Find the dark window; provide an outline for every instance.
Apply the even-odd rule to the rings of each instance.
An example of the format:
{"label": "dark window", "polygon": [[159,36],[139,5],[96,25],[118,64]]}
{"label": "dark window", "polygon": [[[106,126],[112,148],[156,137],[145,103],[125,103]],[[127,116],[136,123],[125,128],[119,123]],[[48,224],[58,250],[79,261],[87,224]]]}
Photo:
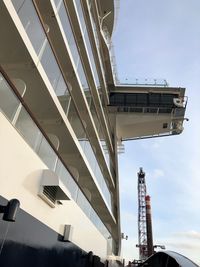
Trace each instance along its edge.
{"label": "dark window", "polygon": [[145,93],[141,94],[138,94],[137,97],[137,106],[147,106],[148,100],[148,94],[143,94]]}
{"label": "dark window", "polygon": [[124,101],[125,97],[125,94],[121,93],[111,93],[110,98],[110,104],[113,105],[121,105],[121,106],[125,105]]}
{"label": "dark window", "polygon": [[159,106],[160,102],[160,94],[154,93],[156,94],[149,94],[149,105],[150,107]]}
{"label": "dark window", "polygon": [[173,97],[174,99],[175,95],[169,94],[164,94],[162,95],[161,96],[161,106],[166,107],[172,107],[174,106],[173,101]]}
{"label": "dark window", "polygon": [[137,94],[133,93],[132,94],[128,93],[130,94],[126,94],[126,105],[129,106],[135,106],[137,102]]}
{"label": "dark window", "polygon": [[168,123],[163,123],[163,129],[166,129],[168,127]]}

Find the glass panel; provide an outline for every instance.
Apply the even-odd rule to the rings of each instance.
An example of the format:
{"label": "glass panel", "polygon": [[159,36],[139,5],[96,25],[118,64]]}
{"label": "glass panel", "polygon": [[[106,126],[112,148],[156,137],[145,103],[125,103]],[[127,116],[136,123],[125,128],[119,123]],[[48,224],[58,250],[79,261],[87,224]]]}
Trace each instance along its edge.
{"label": "glass panel", "polygon": [[84,17],[82,10],[82,8],[81,4],[79,0],[75,0],[75,2],[77,9],[79,17],[81,29],[82,29],[83,34],[85,33],[86,27]]}
{"label": "glass panel", "polygon": [[83,69],[82,63],[79,61],[77,70],[80,81],[84,91],[85,91],[86,98],[89,94],[91,97],[91,95],[88,83],[87,82],[87,81],[84,70]]}
{"label": "glass panel", "polygon": [[137,94],[137,104],[138,106],[142,106],[145,105],[146,107],[147,103],[147,99],[148,95],[146,94]]}
{"label": "glass panel", "polygon": [[[22,106],[18,117],[15,126],[18,130],[23,136],[25,140],[35,151],[38,155],[50,169],[55,171],[60,178],[63,183],[68,189],[72,197],[77,203],[83,211],[94,224],[106,239],[111,235],[96,213],[85,196],[79,188],[77,184],[74,180],[69,172],[65,167],[55,152],[42,134],[37,126],[23,106]],[[0,108],[4,107],[2,99],[8,104],[11,99],[11,107],[12,103],[16,103],[16,108],[7,111],[6,108],[3,108],[8,115],[10,120],[15,116],[14,111],[16,111],[18,106],[21,105],[20,102],[14,94],[2,75],[0,73]],[[86,150],[90,149],[91,155],[90,153],[91,159],[94,156],[96,166],[98,166],[94,155],[91,147],[88,141],[87,141],[85,146]],[[104,181],[101,181],[102,186],[102,190],[107,196],[107,186]]]}
{"label": "glass panel", "polygon": [[[97,117],[96,112],[88,83],[86,77],[80,57],[77,47],[75,39],[73,34],[68,16],[65,7],[64,3],[62,1],[61,7],[58,13],[62,24],[66,39],[70,47],[70,50],[72,54],[73,58],[74,61],[77,67],[78,76],[80,80],[83,89],[85,93],[86,98],[91,110],[97,131],[98,132],[99,125],[99,121],[98,119],[96,120]],[[95,72],[97,73],[95,64],[89,39],[87,31],[86,30],[87,37],[86,37],[88,45],[88,49],[90,52],[90,59],[91,57],[93,64],[94,69],[95,67]],[[80,2],[77,2],[78,6],[78,10],[80,11],[81,17],[81,21],[85,23]],[[99,80],[98,82],[98,87],[99,85]],[[75,125],[73,128],[74,129]]]}
{"label": "glass panel", "polygon": [[57,8],[62,0],[53,0],[54,3]]}
{"label": "glass panel", "polygon": [[91,206],[86,198],[83,193],[79,190],[78,193],[77,199],[77,203],[79,206],[84,212],[88,217],[90,216]]}
{"label": "glass panel", "polygon": [[53,170],[55,169],[55,165],[58,157],[57,156],[55,152],[44,137],[43,137],[39,147],[38,151],[36,151],[38,155],[43,161],[47,166],[49,169]]}
{"label": "glass panel", "polygon": [[63,164],[59,158],[58,161],[55,172],[56,172],[59,177],[65,186],[66,186],[70,193],[72,198],[76,201],[77,198],[78,186],[74,180],[73,179],[71,175],[68,171]]}
{"label": "glass panel", "polygon": [[[47,41],[44,52],[42,54],[41,59],[41,63],[48,77],[51,84],[54,89],[55,90],[56,90],[58,83],[61,73],[60,75],[60,70],[58,66],[51,48],[49,43]],[[60,90],[58,89],[57,89],[58,91]]]}
{"label": "glass panel", "polygon": [[70,23],[68,16],[66,12],[65,6],[62,0],[61,6],[58,13],[62,24],[62,28],[63,28],[65,34],[66,40],[68,43],[70,47],[70,51],[71,51],[74,62],[76,67],[77,67],[78,63],[80,60],[80,58],[78,50],[73,34]]}
{"label": "glass panel", "polygon": [[15,94],[11,91],[10,87],[3,77],[1,73],[0,76],[0,108],[5,114],[8,118],[8,119],[12,121],[17,110],[20,104],[20,101],[16,98]]}
{"label": "glass panel", "polygon": [[74,200],[75,202],[77,198],[78,189],[79,190],[77,185],[75,181],[72,179],[71,179],[68,184],[68,188],[71,193],[71,195]]}
{"label": "glass panel", "polygon": [[83,127],[80,119],[74,104],[72,100],[70,103],[68,114],[68,119],[77,137],[77,139],[83,141],[81,140],[86,140],[86,136],[85,129]]}
{"label": "glass panel", "polygon": [[15,126],[18,130],[24,137],[24,138],[29,145],[35,150],[37,149],[39,143],[41,142],[42,136],[40,131],[33,121],[32,119],[26,110],[25,110],[23,106],[22,108],[16,122]]}
{"label": "glass panel", "polygon": [[84,150],[86,156],[92,170],[95,175],[96,172],[95,171],[97,162],[96,161],[96,160],[93,150],[89,141],[85,141],[85,145]]}
{"label": "glass panel", "polygon": [[70,48],[70,51],[72,55],[73,59],[74,62],[77,69],[78,75],[82,86],[85,91],[87,91],[87,95],[90,94],[89,90],[89,86],[87,82],[86,76],[84,70],[81,60],[76,43],[72,29],[70,23],[67,12],[66,11],[64,3],[62,1],[61,7],[58,13],[60,18],[65,35],[66,41],[67,41]]}
{"label": "glass panel", "polygon": [[[18,14],[21,21],[30,40],[37,54],[39,54],[39,53],[46,38],[45,34],[42,27],[36,11],[32,2],[32,0],[25,0],[23,4],[19,10]],[[17,8],[17,5],[14,6]]]}
{"label": "glass panel", "polygon": [[71,96],[66,94],[67,95],[59,96],[58,98],[63,109],[66,115],[68,116],[68,113],[71,101]]}
{"label": "glass panel", "polygon": [[166,94],[162,94],[161,97],[161,106],[169,106],[170,107],[174,105],[173,103],[173,99],[175,96],[176,95]]}
{"label": "glass panel", "polygon": [[93,73],[96,86],[96,87],[100,87],[100,83],[96,67],[94,59],[94,57],[91,45],[89,38],[88,32],[87,30],[85,21],[83,12],[82,7],[80,0],[76,0],[75,2],[76,2],[77,9],[80,21],[80,24],[85,41],[87,50],[89,55],[89,59],[91,64],[91,66]]}
{"label": "glass panel", "polygon": [[25,1],[26,0],[12,0],[13,5],[15,8],[16,12],[18,12],[20,8],[21,8]]}
{"label": "glass panel", "polygon": [[[45,35],[36,12],[33,4],[31,0],[26,0],[19,12],[19,15],[27,33],[35,49],[38,53],[43,44],[44,51],[41,55],[41,63],[48,77],[50,82],[56,93],[60,96],[64,93],[65,94],[67,89],[58,66],[51,47],[46,38],[41,38],[42,41],[40,46],[36,46],[41,42],[38,38],[38,32],[40,37]],[[70,47],[75,63],[78,67],[77,69],[82,86],[85,91],[85,95],[90,103],[92,99],[91,95],[78,50],[73,34],[66,10],[63,1],[59,11],[59,15],[62,22],[67,41],[69,42]],[[77,137],[80,142],[84,141],[86,137],[85,131],[73,103],[71,100],[68,113],[68,118]],[[102,187],[105,182],[101,171],[92,148],[89,142],[85,143],[85,148],[84,150],[96,178],[103,192],[105,192]],[[34,142],[34,131],[31,130],[33,127],[32,123],[27,119],[25,113],[20,113],[19,119],[17,122],[17,126],[33,148],[36,149],[36,145]],[[48,142],[44,139],[43,139],[38,150],[39,155],[50,169],[54,169],[56,158],[55,153],[49,145],[48,147]],[[62,106],[68,105],[60,99]],[[93,109],[93,116],[97,117],[94,113],[96,110],[91,106]],[[87,35],[88,43],[90,38]],[[94,160],[90,162],[92,156]],[[66,99],[67,102],[70,99]],[[98,125],[96,125],[97,129]]]}
{"label": "glass panel", "polygon": [[68,89],[66,84],[61,73],[60,74],[60,75],[57,85],[55,89],[55,92],[57,96],[69,95]]}
{"label": "glass panel", "polygon": [[126,94],[126,105],[128,106],[135,105],[137,101],[137,95],[135,94]]}
{"label": "glass panel", "polygon": [[[92,25],[95,38],[97,47],[99,48],[100,46],[99,39],[96,27],[96,25],[92,16],[92,14],[91,14],[90,18],[91,18]],[[102,64],[101,57],[100,59],[100,64]],[[90,8],[90,12],[92,13],[91,10]],[[102,68],[103,70],[104,72],[104,68]]]}

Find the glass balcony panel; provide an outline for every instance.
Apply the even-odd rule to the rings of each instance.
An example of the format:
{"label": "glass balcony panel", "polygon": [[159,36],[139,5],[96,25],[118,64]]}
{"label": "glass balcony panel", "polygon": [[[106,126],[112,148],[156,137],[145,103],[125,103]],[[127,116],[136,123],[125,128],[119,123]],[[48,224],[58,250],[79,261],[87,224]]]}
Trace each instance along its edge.
{"label": "glass balcony panel", "polygon": [[96,67],[94,59],[94,57],[88,33],[84,16],[82,8],[82,4],[81,4],[80,0],[77,0],[75,1],[77,9],[80,22],[80,24],[84,38],[86,44],[87,52],[88,52],[89,58],[91,65],[96,86],[98,88],[100,87],[100,83]]}
{"label": "glass balcony panel", "polygon": [[68,113],[71,101],[71,96],[69,95],[62,95],[64,96],[59,96],[58,98],[61,105],[66,115],[67,117],[68,115]]}
{"label": "glass balcony panel", "polygon": [[101,143],[105,157],[108,168],[110,169],[110,157],[108,147],[104,139],[102,138],[100,139]]}
{"label": "glass balcony panel", "polygon": [[12,3],[15,8],[15,9],[17,13],[22,6],[25,1],[26,0],[12,0]]}
{"label": "glass balcony panel", "polygon": [[[73,59],[77,67],[78,76],[80,80],[83,89],[88,103],[91,108],[91,104],[92,98],[89,86],[86,77],[83,67],[80,57],[77,47],[76,43],[67,13],[65,7],[64,3],[62,2],[58,13],[60,18],[65,35],[66,39],[68,42]],[[93,58],[94,68],[96,69],[92,52],[91,46],[89,40],[88,33],[87,35],[88,44],[90,48],[91,59],[92,58]],[[83,20],[85,26],[85,23],[82,11],[82,6],[77,2],[79,4],[78,7],[80,11],[81,16],[81,20]],[[93,109],[93,113],[97,113],[95,109]],[[95,123],[95,126],[98,127],[97,123]],[[93,116],[93,118],[97,115]],[[92,112],[92,107],[91,110]]]}
{"label": "glass balcony panel", "polygon": [[71,178],[71,176],[68,172],[63,164],[59,158],[58,161],[56,165],[55,171],[56,173],[63,183],[64,184],[65,184],[67,188],[68,186],[68,184]]}
{"label": "glass balcony panel", "polygon": [[58,97],[60,96],[67,95],[69,96],[69,94],[67,86],[65,82],[61,73],[60,74],[57,85],[55,89],[55,92]]}
{"label": "glass balcony panel", "polygon": [[[91,16],[90,16],[92,24],[94,34],[96,42],[97,47],[99,48],[100,46],[99,38],[98,35],[96,25],[92,16],[92,12],[90,8],[90,10]],[[101,64],[103,63],[101,62],[100,62]]]}
{"label": "glass balcony panel", "polygon": [[77,69],[78,75],[83,89],[87,98],[88,95],[91,95],[90,90],[85,74],[83,67],[81,62],[79,61]]}
{"label": "glass balcony panel", "polygon": [[94,106],[94,102],[92,100],[91,103],[91,110],[93,118],[96,128],[98,132],[98,135],[100,139],[101,144],[105,158],[106,160],[107,166],[110,170],[110,157],[108,147],[105,140],[105,136],[102,130],[102,127],[97,116],[96,110]]}
{"label": "glass balcony panel", "polygon": [[53,1],[55,5],[57,9],[60,5],[59,5],[62,0],[53,0]]}
{"label": "glass balcony panel", "polygon": [[44,50],[41,56],[41,60],[40,60],[43,67],[46,73],[53,88],[56,92],[56,90],[59,91],[58,87],[57,89],[59,78],[60,80],[60,74],[61,76],[60,70],[56,61],[50,45],[48,42],[47,42]]}
{"label": "glass balcony panel", "polygon": [[[21,4],[19,8],[19,3],[13,0],[13,3],[17,11],[19,9],[18,14],[21,21],[37,54],[40,56],[41,63],[49,79],[51,84],[55,91],[58,96],[67,93],[67,87],[64,81],[59,68],[52,50],[50,45],[46,37],[45,33],[38,16],[34,6],[31,0],[26,0]],[[60,0],[59,1],[55,1],[57,5]]]}
{"label": "glass balcony panel", "polygon": [[[48,43],[47,39],[44,39],[45,43],[43,46],[44,51],[40,52],[41,59],[41,63],[55,91],[59,95],[65,90],[62,79],[60,71],[49,43]],[[90,92],[86,77],[84,71],[77,48],[76,44],[71,27],[65,7],[62,1],[61,6],[59,11],[59,15],[62,22],[66,37],[69,41],[71,52],[78,67],[77,69],[82,86],[84,89],[87,99],[91,100],[90,96]],[[23,24],[32,42],[36,41],[36,38],[31,39],[32,37],[31,31],[37,30],[37,28],[43,30],[38,17],[34,7],[30,0],[26,0],[20,10],[21,12],[20,16]],[[82,142],[86,136],[84,129],[77,113],[71,101],[67,116],[78,139]],[[51,147],[47,148],[47,142],[43,141],[42,142],[38,151],[38,152],[45,162],[49,168],[53,168],[54,164],[52,151],[51,152]],[[91,147],[91,149],[85,151],[86,157],[91,158],[91,155],[93,155],[95,164],[91,166],[93,171],[96,176],[97,182],[101,188],[104,179],[93,151]],[[22,17],[23,13],[27,9],[31,9],[30,13],[26,12],[32,17],[37,17],[32,21],[28,21],[28,16]],[[86,147],[89,147],[88,143]]]}
{"label": "glass balcony panel", "polygon": [[73,179],[71,175],[63,164],[59,158],[58,160],[55,171],[63,183],[69,191],[71,195],[71,196],[76,202],[78,190],[78,186],[74,180]]}
{"label": "glass balcony panel", "polygon": [[84,151],[88,161],[93,172],[95,175],[96,164],[97,166],[96,158],[94,154],[93,150],[89,141],[86,141],[85,143],[85,147]]}
{"label": "glass balcony panel", "polygon": [[78,114],[74,104],[72,100],[70,103],[70,104],[68,112],[68,119],[75,133],[78,140],[82,140],[81,141],[86,139],[86,136],[85,129],[84,129]]}
{"label": "glass balcony panel", "polygon": [[103,183],[105,188],[106,186],[106,194],[103,195],[106,199],[109,206],[109,209],[112,211],[110,198],[111,198],[109,191],[105,182],[104,179],[103,175],[98,163],[94,152],[90,143],[88,139],[84,128],[83,127],[80,119],[76,109],[74,103],[71,101],[68,113],[68,119],[72,127],[81,146],[91,168],[95,177],[96,181],[101,189],[102,193],[103,193],[102,187]]}
{"label": "glass balcony panel", "polygon": [[62,2],[59,11],[58,10],[59,17],[61,21],[62,27],[64,31],[66,39],[69,45],[71,54],[72,54],[73,60],[75,64],[76,68],[80,60],[80,58],[78,50],[74,37],[70,23],[67,12],[66,11],[65,6],[63,2],[62,0]]}
{"label": "glass balcony panel", "polygon": [[3,77],[1,73],[0,76],[0,108],[8,118],[8,119],[12,121],[17,110],[20,104],[20,101],[18,100],[13,92],[14,91],[11,91],[10,87]]}
{"label": "glass balcony panel", "polygon": [[15,126],[22,135],[28,144],[35,150],[37,149],[39,143],[41,142],[42,136],[40,131],[33,121],[32,119],[26,110],[22,107],[19,115],[15,124]]}
{"label": "glass balcony panel", "polygon": [[90,214],[90,218],[92,222],[96,225],[99,230],[100,228],[99,227],[99,223],[98,216],[94,210],[92,210]]}
{"label": "glass balcony panel", "polygon": [[90,215],[91,210],[91,206],[90,204],[82,192],[79,189],[77,197],[77,203],[82,210],[83,210],[87,217],[91,216]]}
{"label": "glass balcony panel", "polygon": [[67,185],[69,192],[70,190],[71,196],[72,197],[74,201],[76,201],[79,188],[78,187],[76,183],[73,178],[71,180],[70,178],[68,185]]}
{"label": "glass balcony panel", "polygon": [[46,37],[41,24],[38,16],[33,4],[32,0],[25,0],[21,6],[20,7],[19,9],[19,5],[17,3],[17,1],[13,1],[14,6],[18,12],[18,15],[21,21],[30,40],[34,48],[36,53],[39,54],[40,51],[46,38]]}
{"label": "glass balcony panel", "polygon": [[[56,153],[52,148],[39,129],[28,113],[22,105],[18,118],[14,125],[22,135],[27,143],[31,146],[48,167],[50,169],[55,171],[60,178],[63,183],[68,189],[72,197],[91,221],[102,234],[106,239],[111,235],[92,207],[87,199],[81,191],[69,172],[58,157]],[[17,114],[13,114],[21,103],[12,91],[12,90],[1,73],[0,74],[0,107],[11,122],[12,118]],[[3,104],[2,100],[6,101],[8,106],[9,100],[12,106],[14,105],[11,103],[16,103],[15,108],[7,111]],[[14,98],[17,101],[13,101]],[[87,141],[86,144],[90,144]],[[4,94],[6,90],[6,95]]]}
{"label": "glass balcony panel", "polygon": [[42,140],[38,149],[39,150],[35,152],[38,154],[38,155],[43,161],[47,166],[49,169],[54,170],[55,170],[55,168],[56,162],[58,157],[55,152],[45,138],[42,138]]}
{"label": "glass balcony panel", "polygon": [[80,23],[81,28],[83,33],[85,33],[86,27],[86,26],[83,13],[82,10],[81,2],[79,0],[75,0],[76,7],[78,12]]}
{"label": "glass balcony panel", "polygon": [[70,48],[70,51],[72,55],[78,74],[82,87],[85,92],[86,96],[86,98],[89,93],[91,95],[89,87],[84,70],[81,60],[76,43],[74,36],[69,19],[65,7],[64,3],[62,2],[61,6],[58,13],[60,18],[65,35],[65,37],[67,41]]}

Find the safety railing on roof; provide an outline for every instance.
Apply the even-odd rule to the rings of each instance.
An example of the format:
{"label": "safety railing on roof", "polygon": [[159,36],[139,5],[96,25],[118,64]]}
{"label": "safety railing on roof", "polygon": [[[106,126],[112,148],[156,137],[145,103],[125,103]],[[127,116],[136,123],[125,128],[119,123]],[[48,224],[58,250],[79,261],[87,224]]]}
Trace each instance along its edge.
{"label": "safety railing on roof", "polygon": [[148,78],[139,78],[125,77],[121,79],[120,80],[119,85],[128,86],[140,86],[144,87],[147,86],[164,87],[168,87],[169,85],[166,79],[162,79]]}

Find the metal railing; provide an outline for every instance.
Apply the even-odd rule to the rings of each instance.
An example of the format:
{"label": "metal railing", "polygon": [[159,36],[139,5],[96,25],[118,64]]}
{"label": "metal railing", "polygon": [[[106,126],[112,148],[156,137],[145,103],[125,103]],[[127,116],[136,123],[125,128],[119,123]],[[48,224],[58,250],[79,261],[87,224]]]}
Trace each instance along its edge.
{"label": "metal railing", "polygon": [[168,87],[169,85],[166,79],[147,78],[140,78],[126,77],[122,79],[121,79],[118,85],[129,86],[135,86],[133,87],[140,86],[144,87],[147,86],[164,87]]}
{"label": "metal railing", "polygon": [[180,108],[162,107],[154,107],[150,106],[146,107],[139,106],[141,107],[131,106],[114,106],[110,105],[109,107],[114,111],[112,112],[133,113],[141,113],[145,114],[145,113],[161,115],[159,114],[171,114],[172,116],[179,117],[183,117],[185,112],[185,107]]}
{"label": "metal railing", "polygon": [[0,66],[0,113],[2,112],[26,142],[40,158],[49,169],[55,172],[69,191],[72,198],[82,210],[85,214],[106,239],[106,240],[110,239],[111,234],[95,211],[76,181],[73,177],[70,171],[56,149],[52,144],[49,137],[42,129],[29,109],[25,103],[22,97],[9,78]]}

